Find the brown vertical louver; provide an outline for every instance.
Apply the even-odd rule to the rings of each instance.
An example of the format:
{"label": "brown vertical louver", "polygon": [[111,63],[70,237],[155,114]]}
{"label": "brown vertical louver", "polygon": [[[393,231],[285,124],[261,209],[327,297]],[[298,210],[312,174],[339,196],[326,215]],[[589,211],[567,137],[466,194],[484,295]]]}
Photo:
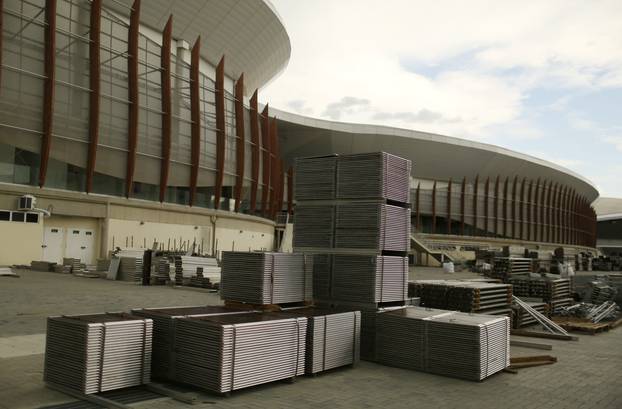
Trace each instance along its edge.
{"label": "brown vertical louver", "polygon": [[172,32],[172,14],[166,24],[163,31],[163,37],[161,49],[161,99],[162,121],[162,154],[159,196],[160,203],[164,201],[168,183],[168,178],[170,169],[171,149],[172,117],[172,97],[171,74],[171,54]]}
{"label": "brown vertical louver", "polygon": [[101,12],[102,0],[93,0],[91,3],[90,15],[89,46],[89,86],[90,90],[89,101],[89,143],[86,174],[86,182],[85,191],[88,193],[92,192],[94,172],[96,164],[96,160],[99,132],[100,97],[101,91],[100,78],[101,74],[100,63],[100,52]]}

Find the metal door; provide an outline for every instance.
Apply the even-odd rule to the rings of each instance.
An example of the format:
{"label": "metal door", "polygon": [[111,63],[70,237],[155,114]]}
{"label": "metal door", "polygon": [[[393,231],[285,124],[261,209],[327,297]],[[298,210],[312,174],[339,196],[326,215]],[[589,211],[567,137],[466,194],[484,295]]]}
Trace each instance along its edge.
{"label": "metal door", "polygon": [[62,263],[63,253],[63,247],[64,229],[56,227],[47,227],[44,231],[44,235],[42,247],[43,249],[43,260],[50,262]]}

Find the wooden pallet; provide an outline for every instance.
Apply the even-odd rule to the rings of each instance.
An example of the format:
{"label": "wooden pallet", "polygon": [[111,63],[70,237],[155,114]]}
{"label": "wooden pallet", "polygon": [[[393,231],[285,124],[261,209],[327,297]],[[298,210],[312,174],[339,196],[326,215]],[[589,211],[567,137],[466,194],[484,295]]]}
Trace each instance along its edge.
{"label": "wooden pallet", "polygon": [[618,321],[611,322],[607,322],[593,323],[586,319],[577,318],[573,317],[553,317],[553,321],[559,325],[563,328],[568,331],[579,332],[583,332],[592,335],[599,333],[606,332],[613,328],[612,324]]}
{"label": "wooden pallet", "polygon": [[226,307],[238,309],[243,309],[259,311],[272,312],[278,312],[288,308],[307,307],[313,305],[313,302],[309,301],[291,303],[273,304],[253,304],[230,300],[225,300],[224,304]]}

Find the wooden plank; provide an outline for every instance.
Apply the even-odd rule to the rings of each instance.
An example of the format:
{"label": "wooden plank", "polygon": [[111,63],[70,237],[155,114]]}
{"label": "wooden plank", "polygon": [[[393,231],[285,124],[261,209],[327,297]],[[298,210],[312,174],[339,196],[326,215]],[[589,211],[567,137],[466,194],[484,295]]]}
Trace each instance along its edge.
{"label": "wooden plank", "polygon": [[514,340],[510,340],[510,345],[513,346],[538,349],[547,350],[552,350],[552,345],[548,344],[537,343],[525,341]]}
{"label": "wooden plank", "polygon": [[513,364],[508,367],[510,370],[514,370],[522,368],[541,366],[546,365],[550,365],[556,362],[557,361],[536,361],[532,362],[529,362]]}
{"label": "wooden plank", "polygon": [[523,363],[537,362],[546,361],[557,362],[557,358],[555,356],[547,355],[535,355],[537,356],[533,356],[511,357],[510,359],[510,364]]}
{"label": "wooden plank", "polygon": [[529,330],[511,329],[511,335],[523,336],[530,337],[541,338],[561,340],[568,340],[577,341],[579,337],[568,335],[569,336],[559,334],[555,334],[538,332],[528,331]]}

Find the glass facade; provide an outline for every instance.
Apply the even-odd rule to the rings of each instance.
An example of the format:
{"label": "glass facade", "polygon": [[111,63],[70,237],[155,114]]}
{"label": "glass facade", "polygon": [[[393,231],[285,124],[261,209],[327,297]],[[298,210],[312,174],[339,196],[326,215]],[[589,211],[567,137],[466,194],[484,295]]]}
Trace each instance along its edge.
{"label": "glass facade", "polygon": [[[46,80],[45,53],[46,29],[45,8],[51,4],[43,0],[5,0],[3,6],[2,73],[0,107],[0,182],[37,186],[39,183],[44,110],[43,91]],[[91,3],[79,0],[58,0],[56,10],[55,71],[51,145],[44,187],[74,191],[86,191],[88,154],[90,142],[90,98],[93,91],[90,87],[90,25]],[[98,141],[92,184],[92,193],[125,197],[128,151],[129,101],[128,53],[129,19],[102,8],[99,58],[100,84]],[[160,180],[163,151],[162,138],[162,77],[160,37],[139,31],[138,44],[138,132],[134,178],[129,193],[130,198],[158,201],[160,196]],[[174,40],[171,52],[172,118],[171,153],[169,180],[164,197],[165,202],[187,205],[190,198],[189,189],[192,146],[190,99],[190,51]],[[225,152],[223,185],[219,209],[233,211],[235,207],[234,187],[237,179],[236,152],[239,141],[243,143],[245,156],[240,212],[250,213],[250,190],[253,183],[261,184],[262,162],[258,181],[253,181],[251,175],[253,149],[265,149],[250,142],[250,117],[248,107],[244,109],[245,139],[241,140],[236,132],[234,83],[225,79]],[[194,206],[215,208],[217,132],[215,99],[216,83],[201,70],[199,77],[200,134],[199,176]],[[259,186],[257,210],[261,209],[261,185]]]}

